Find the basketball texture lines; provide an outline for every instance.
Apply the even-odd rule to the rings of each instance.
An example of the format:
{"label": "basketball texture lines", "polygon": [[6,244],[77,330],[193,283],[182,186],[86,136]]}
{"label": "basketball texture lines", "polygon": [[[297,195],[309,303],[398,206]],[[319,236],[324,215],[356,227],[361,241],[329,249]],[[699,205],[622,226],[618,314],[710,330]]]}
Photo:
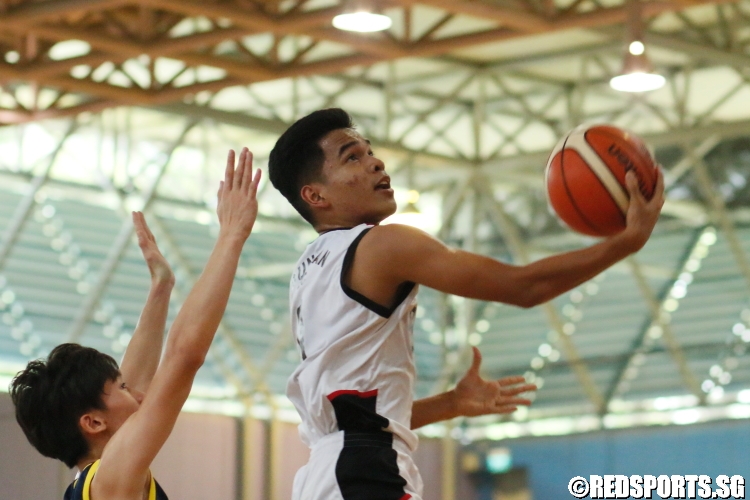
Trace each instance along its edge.
{"label": "basketball texture lines", "polygon": [[648,200],[652,197],[656,181],[656,165],[645,143],[635,135],[613,126],[597,125],[576,128],[560,140],[551,153],[546,170],[546,182],[549,201],[557,215],[574,231],[593,236],[610,236],[624,230],[629,201],[629,196],[625,182],[625,174],[632,169],[636,175],[641,191]]}

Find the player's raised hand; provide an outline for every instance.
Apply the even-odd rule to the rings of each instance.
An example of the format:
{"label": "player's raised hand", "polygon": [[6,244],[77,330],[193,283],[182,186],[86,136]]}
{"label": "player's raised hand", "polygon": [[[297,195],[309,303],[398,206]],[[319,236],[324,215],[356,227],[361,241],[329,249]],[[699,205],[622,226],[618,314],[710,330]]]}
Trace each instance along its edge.
{"label": "player's raised hand", "polygon": [[646,200],[639,187],[637,178],[634,172],[629,171],[626,176],[626,182],[630,198],[630,202],[626,218],[626,228],[622,234],[632,246],[632,252],[640,250],[645,244],[650,236],[657,221],[664,203],[664,179],[661,167],[657,167],[656,172],[657,176],[655,188],[651,200]]}
{"label": "player's raised hand", "polygon": [[132,215],[133,222],[140,249],[146,262],[153,281],[165,283],[174,283],[174,274],[168,262],[161,253],[158,247],[155,239],[145,220],[143,213],[134,211]]}
{"label": "player's raised hand", "polygon": [[512,413],[520,405],[531,405],[531,400],[517,396],[526,392],[534,391],[538,388],[533,384],[525,383],[524,376],[514,376],[506,377],[496,380],[487,380],[481,377],[479,372],[482,358],[478,349],[473,346],[473,363],[465,375],[458,383],[454,391],[456,399],[456,409],[459,416],[476,416],[494,414]]}
{"label": "player's raised hand", "polygon": [[235,165],[235,152],[231,149],[228,154],[224,181],[219,184],[217,212],[222,233],[245,239],[249,236],[257,216],[258,206],[256,196],[261,174],[260,168],[253,172],[253,155],[247,148],[243,148],[236,166]]}

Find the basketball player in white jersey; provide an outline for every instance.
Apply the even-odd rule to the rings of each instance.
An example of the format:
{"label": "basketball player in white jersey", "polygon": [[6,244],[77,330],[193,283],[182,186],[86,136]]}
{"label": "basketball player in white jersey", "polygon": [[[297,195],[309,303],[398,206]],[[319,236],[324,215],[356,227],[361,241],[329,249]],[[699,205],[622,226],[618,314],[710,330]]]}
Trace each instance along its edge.
{"label": "basketball player in white jersey", "polygon": [[587,248],[543,259],[525,266],[508,265],[486,257],[450,248],[419,229],[401,225],[377,225],[397,210],[385,165],[374,155],[369,142],[354,129],[349,115],[341,109],[320,110],[297,121],[280,137],[269,158],[269,172],[272,183],[320,235],[303,253],[291,282],[290,296],[293,330],[303,359],[289,380],[287,393],[301,415],[300,436],[312,448],[309,463],[296,474],[293,498],[297,500],[422,500],[422,481],[410,455],[418,444],[413,428],[457,416],[492,413],[497,405],[504,408],[515,395],[504,394],[498,383],[492,390],[466,392],[467,387],[486,387],[487,382],[471,371],[454,391],[413,402],[414,368],[412,330],[418,284],[463,297],[529,307],[544,303],[582,283],[644,246],[651,233],[663,204],[663,179],[660,171],[652,201],[643,199],[632,172],[626,179],[631,201],[625,231]]}

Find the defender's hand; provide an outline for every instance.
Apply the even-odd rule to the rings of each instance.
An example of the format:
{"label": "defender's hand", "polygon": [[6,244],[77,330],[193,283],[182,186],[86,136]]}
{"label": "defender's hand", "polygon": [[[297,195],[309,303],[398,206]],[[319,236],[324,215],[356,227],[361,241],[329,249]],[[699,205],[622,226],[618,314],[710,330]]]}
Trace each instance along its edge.
{"label": "defender's hand", "polygon": [[662,170],[658,166],[657,171],[657,180],[652,199],[647,201],[641,192],[634,172],[630,171],[626,174],[626,182],[630,198],[629,207],[626,218],[626,228],[621,234],[632,253],[636,252],[644,246],[651,234],[660,214],[664,201],[664,180]]}
{"label": "defender's hand", "polygon": [[258,206],[256,196],[262,170],[258,169],[253,176],[253,155],[247,148],[243,148],[238,162],[235,168],[235,152],[231,149],[228,155],[224,181],[219,184],[217,212],[221,228],[221,234],[229,235],[240,238],[244,241],[250,234],[257,216]]}
{"label": "defender's hand", "polygon": [[525,383],[524,376],[515,376],[505,377],[498,380],[484,380],[479,373],[482,358],[478,349],[473,347],[473,361],[471,366],[454,390],[456,401],[456,410],[459,416],[474,416],[511,413],[517,409],[518,405],[531,405],[531,400],[517,396],[525,392],[534,391],[538,388],[533,384]]}
{"label": "defender's hand", "polygon": [[147,224],[143,213],[133,211],[132,216],[135,231],[138,239],[138,243],[151,275],[152,282],[156,282],[174,284],[174,274],[168,262],[161,253],[158,247],[154,237]]}

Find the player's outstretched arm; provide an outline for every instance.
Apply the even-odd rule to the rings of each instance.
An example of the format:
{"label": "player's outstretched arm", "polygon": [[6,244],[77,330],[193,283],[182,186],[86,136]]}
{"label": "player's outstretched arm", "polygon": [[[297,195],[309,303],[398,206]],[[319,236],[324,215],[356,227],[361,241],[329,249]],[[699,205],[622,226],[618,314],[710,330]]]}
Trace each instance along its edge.
{"label": "player's outstretched arm", "polygon": [[189,394],[196,373],[203,363],[227,304],[242,248],[251,231],[257,215],[256,193],[260,176],[259,169],[253,176],[252,155],[247,149],[243,149],[238,165],[234,168],[234,152],[229,153],[225,178],[219,190],[217,212],[220,224],[219,236],[202,274],[189,294],[170,329],[163,358],[139,409],[127,419],[104,448],[99,469],[92,483],[92,497],[97,498],[139,498],[147,479],[150,464],[170,434],[180,411]]}
{"label": "player's outstretched arm", "polygon": [[531,400],[519,396],[523,393],[537,390],[536,385],[525,383],[524,376],[514,376],[506,377],[496,380],[487,380],[480,376],[481,354],[477,348],[473,346],[473,361],[470,368],[454,389],[438,395],[418,400],[413,403],[412,410],[411,428],[416,429],[425,425],[462,416],[467,417],[495,414],[505,414],[515,412],[519,405],[531,405]]}
{"label": "player's outstretched arm", "polygon": [[356,252],[349,283],[353,289],[374,301],[388,305],[402,282],[415,282],[443,292],[475,299],[501,302],[524,307],[530,307],[546,302],[592,278],[615,263],[642,248],[653,230],[663,204],[663,178],[659,171],[655,195],[647,202],[639,191],[635,177],[631,173],[626,177],[631,196],[626,230],[590,247],[549,257],[523,266],[508,265],[491,258],[451,248],[420,230],[397,224],[374,227],[362,240]]}
{"label": "player's outstretched arm", "polygon": [[120,367],[123,381],[134,391],[145,393],[157,369],[161,355],[170,297],[175,281],[171,267],[160,251],[153,235],[147,225],[144,216],[141,212],[133,212],[132,216],[138,243],[151,276],[151,284],[148,297],[132,337],[123,357]]}

